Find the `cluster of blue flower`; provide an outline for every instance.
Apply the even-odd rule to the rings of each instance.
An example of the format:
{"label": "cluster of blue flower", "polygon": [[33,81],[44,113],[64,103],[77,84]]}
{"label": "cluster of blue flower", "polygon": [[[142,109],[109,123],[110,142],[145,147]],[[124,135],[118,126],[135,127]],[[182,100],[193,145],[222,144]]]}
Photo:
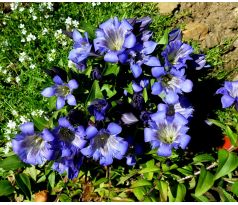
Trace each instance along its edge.
{"label": "cluster of blue flower", "polygon": [[[121,111],[119,119],[109,112],[112,106],[109,99],[94,99],[88,107],[89,119],[94,115],[95,123],[88,123],[88,127],[80,126],[74,127],[67,117],[61,117],[58,121],[58,126],[51,130],[45,129],[41,132],[35,132],[33,122],[24,123],[20,128],[22,132],[13,139],[13,150],[24,162],[36,165],[41,164],[48,160],[54,160],[53,169],[61,173],[66,172],[71,179],[77,176],[84,157],[92,158],[104,166],[112,164],[114,158],[119,160],[126,158],[127,165],[134,165],[136,161],[136,155],[140,152],[145,142],[149,142],[152,148],[157,150],[159,156],[171,156],[173,147],[185,149],[190,140],[190,136],[186,134],[188,130],[188,123],[194,110],[187,101],[186,94],[192,91],[193,84],[191,80],[186,79],[185,73],[186,69],[194,69],[199,70],[206,66],[205,55],[194,54],[191,46],[182,42],[181,32],[178,28],[168,33],[168,42],[162,53],[163,66],[158,57],[151,54],[156,52],[157,43],[151,40],[152,32],[147,29],[152,20],[148,17],[140,19],[125,19],[120,22],[117,18],[106,20],[96,31],[96,37],[92,42],[86,32],[83,37],[77,30],[73,31],[72,36],[74,43],[73,48],[69,54],[69,58],[81,72],[87,69],[87,61],[96,59],[98,62],[117,64],[121,67],[117,78],[121,81],[115,89],[120,93],[115,103],[124,107],[129,103],[133,109]],[[66,83],[58,75],[53,78],[55,85],[42,91],[42,95],[46,97],[57,96],[56,108],[60,109],[65,106],[65,100],[71,107],[77,104],[73,91],[79,87],[77,81],[73,79]],[[130,136],[128,129],[138,123],[138,130],[143,130],[144,134],[143,142],[134,143],[139,136]],[[103,84],[102,70],[98,67],[92,70],[92,78],[99,80]],[[149,103],[145,103],[144,95],[145,91],[149,93]],[[152,98],[158,102],[153,108]],[[131,86],[132,93],[127,91],[126,87]],[[225,97],[226,105],[232,103]],[[157,112],[153,111],[157,104]],[[226,94],[224,89],[219,92]],[[120,88],[124,92],[119,92]]]}

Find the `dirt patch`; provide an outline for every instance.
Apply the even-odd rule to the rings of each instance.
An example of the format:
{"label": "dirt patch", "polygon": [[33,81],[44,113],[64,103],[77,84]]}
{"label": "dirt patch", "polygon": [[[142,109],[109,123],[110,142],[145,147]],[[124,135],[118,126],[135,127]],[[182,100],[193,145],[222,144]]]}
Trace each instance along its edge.
{"label": "dirt patch", "polygon": [[238,3],[221,3],[201,2],[196,3],[178,3],[178,9],[172,15],[177,18],[177,23],[186,25],[183,31],[185,40],[197,40],[199,43],[202,50],[210,49],[218,45],[224,44],[229,44],[229,47],[222,57],[224,61],[224,67],[227,71],[238,67],[238,45],[237,41],[238,37]]}

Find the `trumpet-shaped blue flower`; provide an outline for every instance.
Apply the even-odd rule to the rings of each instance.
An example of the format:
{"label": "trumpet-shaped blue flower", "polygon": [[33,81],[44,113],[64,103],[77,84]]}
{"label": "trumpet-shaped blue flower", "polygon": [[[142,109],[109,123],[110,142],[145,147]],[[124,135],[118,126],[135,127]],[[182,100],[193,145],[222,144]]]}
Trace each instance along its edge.
{"label": "trumpet-shaped blue flower", "polygon": [[179,115],[176,115],[173,120],[174,121],[170,122],[158,116],[153,119],[156,121],[151,122],[149,128],[145,128],[144,131],[145,142],[150,142],[152,149],[158,148],[157,154],[160,156],[164,156],[167,157],[171,156],[173,147],[174,148],[176,149],[180,147],[183,149],[185,149],[190,140],[190,136],[186,134],[186,133],[188,129],[189,128],[184,125],[188,122],[187,121]]}
{"label": "trumpet-shaped blue flower", "polygon": [[94,115],[96,120],[99,121],[104,120],[105,116],[105,112],[109,109],[109,105],[107,101],[104,99],[95,99],[90,105],[88,108],[89,113],[92,115]]}
{"label": "trumpet-shaped blue flower", "polygon": [[221,99],[222,107],[225,108],[232,106],[234,103],[236,108],[238,111],[238,81],[225,81],[224,86],[225,87],[222,87],[216,91],[216,94],[221,94],[223,95]]}
{"label": "trumpet-shaped blue flower", "polygon": [[95,51],[98,51],[99,53],[104,54],[105,52],[104,60],[107,62],[116,63],[119,61],[123,63],[125,63],[127,59],[125,51],[126,49],[131,48],[135,45],[136,41],[136,39],[135,35],[131,32],[133,28],[131,24],[126,20],[125,19],[120,22],[116,16],[114,19],[110,19],[105,22],[99,26],[99,28],[96,32],[96,39],[94,39],[94,43]]}
{"label": "trumpet-shaped blue flower", "polygon": [[62,157],[69,157],[75,154],[77,151],[78,150],[82,149],[86,144],[87,141],[85,139],[86,134],[84,129],[81,125],[76,128],[75,129],[65,117],[62,117],[58,119],[59,126],[54,129],[53,132],[56,137],[55,143],[58,147],[59,151],[61,152],[60,155]]}
{"label": "trumpet-shaped blue flower", "polygon": [[170,41],[163,52],[161,53],[164,58],[165,62],[165,67],[168,68],[173,68],[179,70],[186,67],[186,61],[188,60],[192,60],[192,57],[191,59],[190,55],[193,51],[193,49],[190,45],[186,44],[179,40],[173,40],[175,41]]}
{"label": "trumpet-shaped blue flower", "polygon": [[69,56],[68,58],[77,65],[75,66],[82,71],[85,70],[86,66],[86,60],[87,58],[90,54],[91,49],[92,45],[90,44],[88,39],[88,35],[86,32],[84,33],[85,37],[84,37],[76,30],[74,30],[73,33],[73,38],[74,42],[73,49],[70,51]]}
{"label": "trumpet-shaped blue flower", "polygon": [[73,90],[78,88],[78,84],[76,80],[73,79],[68,82],[69,83],[64,83],[61,78],[57,75],[53,78],[53,80],[55,84],[54,86],[46,88],[41,92],[42,95],[46,97],[57,96],[56,108],[59,110],[60,109],[65,106],[65,102],[67,99],[67,103],[72,106],[75,106],[76,104],[76,100],[72,93]]}
{"label": "trumpet-shaped blue flower", "polygon": [[193,84],[191,80],[185,78],[184,74],[184,70],[178,71],[174,69],[173,68],[170,72],[164,71],[166,70],[162,67],[153,67],[152,70],[152,74],[158,81],[153,84],[152,87],[152,94],[154,95],[158,95],[163,92],[167,92],[172,91],[178,93],[179,93],[183,92],[188,93],[192,91]]}
{"label": "trumpet-shaped blue flower", "polygon": [[122,138],[117,135],[121,133],[122,129],[118,124],[114,123],[109,123],[107,129],[102,129],[98,131],[96,127],[92,126],[89,126],[86,130],[87,138],[90,139],[89,146],[81,150],[82,154],[88,157],[93,157],[94,160],[99,160],[101,165],[105,165],[104,166],[112,164],[114,158],[121,160],[125,154],[128,148],[128,143]]}
{"label": "trumpet-shaped blue flower", "polygon": [[65,173],[66,172],[69,179],[72,179],[77,178],[80,168],[83,162],[83,158],[82,154],[78,151],[75,155],[70,156],[61,158],[60,159],[55,161],[52,168],[61,174]]}
{"label": "trumpet-shaped blue flower", "polygon": [[147,87],[149,83],[149,80],[147,79],[142,79],[138,85],[134,80],[132,83],[132,87],[134,91],[135,92],[139,92],[143,91],[143,89]]}
{"label": "trumpet-shaped blue flower", "polygon": [[34,131],[34,125],[32,122],[28,122],[23,124],[20,126],[21,133],[17,135],[16,136],[12,141],[12,143],[13,151],[19,156],[21,160],[27,163],[35,165],[39,165],[43,164],[46,160],[51,160],[54,156],[54,152],[52,144],[53,139],[54,141],[54,136],[51,134],[49,130],[45,129],[40,133]]}

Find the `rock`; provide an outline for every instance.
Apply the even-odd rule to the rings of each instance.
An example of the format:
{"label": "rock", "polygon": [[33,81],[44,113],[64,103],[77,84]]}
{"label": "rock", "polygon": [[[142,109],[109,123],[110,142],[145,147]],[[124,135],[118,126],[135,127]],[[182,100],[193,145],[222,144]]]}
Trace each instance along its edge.
{"label": "rock", "polygon": [[237,48],[238,48],[238,38],[234,41],[233,46]]}
{"label": "rock", "polygon": [[233,10],[233,15],[234,13],[235,18],[238,18],[238,7]]}
{"label": "rock", "polygon": [[159,3],[158,3],[157,7],[159,10],[160,14],[164,14],[164,15],[168,14],[172,14],[172,13],[179,5],[179,3],[173,2],[161,2]]}
{"label": "rock", "polygon": [[184,40],[201,40],[205,39],[206,36],[208,32],[208,26],[205,24],[204,23],[192,22],[193,23],[188,23],[185,28],[185,31],[183,31],[183,36]]}
{"label": "rock", "polygon": [[218,33],[209,33],[209,35],[207,35],[205,39],[206,47],[208,48],[212,48],[219,44],[221,39]]}

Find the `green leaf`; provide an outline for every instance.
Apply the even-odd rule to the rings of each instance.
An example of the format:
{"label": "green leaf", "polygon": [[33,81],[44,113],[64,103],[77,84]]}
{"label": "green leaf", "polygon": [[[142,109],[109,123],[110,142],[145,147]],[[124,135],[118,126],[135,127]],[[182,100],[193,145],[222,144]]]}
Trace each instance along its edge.
{"label": "green leaf", "polygon": [[96,79],[93,83],[93,84],[89,93],[88,97],[86,101],[86,105],[87,105],[92,101],[96,99],[103,99],[103,95],[100,88],[99,83]]}
{"label": "green leaf", "polygon": [[95,37],[95,29],[93,25],[92,27],[92,24],[85,22],[80,22],[81,27],[80,25],[80,27],[84,29],[79,31],[81,31],[81,34],[86,31],[88,33],[89,39],[94,39]]}
{"label": "green leaf", "polygon": [[71,202],[72,201],[70,197],[68,196],[70,195],[62,194],[61,194],[59,198],[60,201],[63,202]]}
{"label": "green leaf", "polygon": [[40,175],[40,171],[35,168],[37,167],[33,166],[30,166],[32,167],[27,167],[24,171],[25,174],[27,174],[32,177],[33,180],[36,181],[36,178],[39,173]]}
{"label": "green leaf", "polygon": [[160,200],[161,202],[165,202],[167,201],[168,193],[168,183],[162,180],[160,180],[157,186],[159,190],[160,194]]}
{"label": "green leaf", "polygon": [[31,200],[31,186],[29,177],[25,174],[23,173],[19,173],[21,174],[18,174],[15,176],[16,182],[18,186],[23,192],[26,195],[29,200]]}
{"label": "green leaf", "polygon": [[238,139],[238,137],[237,139],[238,135],[233,132],[229,126],[226,126],[225,133],[229,138],[231,142],[232,145],[237,146],[237,144],[236,144]]}
{"label": "green leaf", "polygon": [[160,168],[156,166],[152,167],[148,167],[144,168],[139,171],[139,174],[151,173],[160,171]]}
{"label": "green leaf", "polygon": [[48,177],[49,183],[52,189],[55,187],[55,172],[53,171]]}
{"label": "green leaf", "polygon": [[133,192],[136,197],[139,201],[143,201],[144,199],[145,194],[146,196],[146,191],[144,187],[137,187],[133,189]]}
{"label": "green leaf", "polygon": [[208,119],[208,121],[223,129],[227,128],[226,127],[225,125],[218,121],[213,119]]}
{"label": "green leaf", "polygon": [[159,40],[158,44],[161,45],[166,45],[168,42],[168,35],[169,31],[166,29],[164,32],[164,33],[163,37]]}
{"label": "green leaf", "polygon": [[181,168],[177,168],[178,171],[186,176],[188,175],[192,175],[193,174],[193,170],[191,165],[187,165],[189,166],[185,166]]}
{"label": "green leaf", "polygon": [[148,96],[147,89],[145,87],[143,90],[143,97],[146,103],[148,100]]}
{"label": "green leaf", "polygon": [[190,194],[193,196],[191,197],[194,197],[196,201],[201,202],[209,202],[209,199],[206,197],[202,195],[200,196],[195,196],[194,194]]}
{"label": "green leaf", "polygon": [[92,184],[94,184],[94,188],[95,187],[103,183],[107,183],[108,182],[108,178],[101,178]]}
{"label": "green leaf", "polygon": [[123,184],[129,179],[135,175],[138,174],[138,170],[132,170],[129,172],[130,173],[126,175],[121,177],[118,183],[116,184],[118,185]]}
{"label": "green leaf", "polygon": [[26,164],[21,161],[17,155],[12,155],[14,156],[10,156],[0,161],[0,168],[4,169],[6,171],[13,170],[17,170],[15,169],[21,168],[27,166]]}
{"label": "green leaf", "polygon": [[117,64],[113,64],[109,63],[106,65],[108,65],[104,71],[103,74],[103,76],[106,76],[112,74],[116,76],[117,76],[120,70],[120,66]]}
{"label": "green leaf", "polygon": [[238,167],[238,158],[236,153],[229,152],[223,149],[222,149],[218,151],[218,167],[216,171],[215,178],[216,179],[217,179],[230,173]]}
{"label": "green leaf", "polygon": [[110,98],[116,94],[117,92],[113,87],[113,86],[108,84],[104,84],[101,89],[101,91],[104,91],[105,90],[107,94],[107,97]]}
{"label": "green leaf", "polygon": [[175,197],[175,202],[183,202],[186,194],[186,188],[184,184],[178,184],[176,198]]}
{"label": "green leaf", "polygon": [[237,197],[238,195],[238,181],[236,182],[232,185],[231,190]]}
{"label": "green leaf", "polygon": [[37,128],[37,129],[41,131],[42,130],[45,128],[49,128],[49,120],[47,120],[41,117],[32,116],[34,124]]}
{"label": "green leaf", "polygon": [[147,180],[143,179],[139,179],[141,180],[138,180],[132,183],[132,184],[131,188],[140,187],[146,186],[150,186],[153,184]]}
{"label": "green leaf", "polygon": [[236,202],[236,201],[233,196],[223,189],[222,190],[224,197],[224,202]]}
{"label": "green leaf", "polygon": [[201,167],[201,171],[198,181],[195,191],[195,196],[199,196],[203,194],[207,191],[213,186],[214,182],[214,176],[208,171],[203,167]]}
{"label": "green leaf", "polygon": [[0,196],[7,196],[13,193],[14,192],[14,188],[9,181],[5,180],[1,180],[0,183]]}
{"label": "green leaf", "polygon": [[204,162],[215,161],[214,157],[213,157],[209,154],[200,154],[202,155],[195,156],[193,159],[193,164],[201,163]]}

